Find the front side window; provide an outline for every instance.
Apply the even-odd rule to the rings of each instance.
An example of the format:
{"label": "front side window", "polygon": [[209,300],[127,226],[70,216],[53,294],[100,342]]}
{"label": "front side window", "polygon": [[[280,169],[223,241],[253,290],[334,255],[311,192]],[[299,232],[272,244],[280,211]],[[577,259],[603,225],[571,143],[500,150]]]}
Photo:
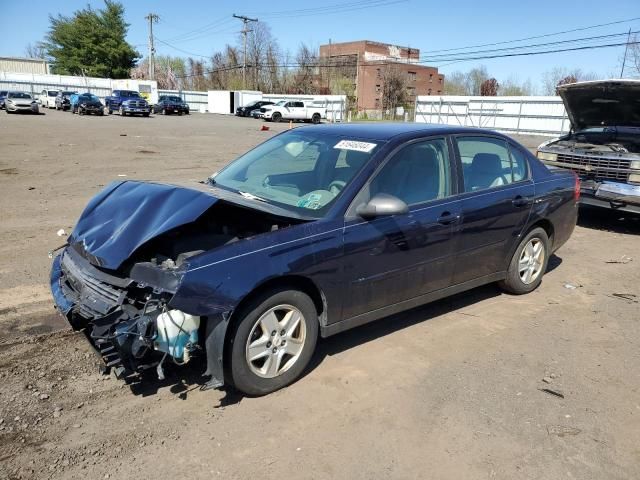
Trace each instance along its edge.
{"label": "front side window", "polygon": [[505,141],[496,138],[486,137],[457,137],[456,140],[462,164],[465,192],[470,192],[503,186],[512,183],[513,179],[510,155]]}
{"label": "front side window", "polygon": [[450,165],[447,144],[445,139],[435,139],[414,143],[404,147],[390,159],[372,181],[369,188],[369,198],[381,193],[390,194],[402,200],[409,206],[448,197],[451,193],[451,184]]}
{"label": "front side window", "polygon": [[230,164],[211,180],[216,186],[236,192],[254,199],[279,206],[295,213],[320,219],[354,178],[357,173],[380,147],[381,143],[360,139],[314,133],[304,133],[304,129],[284,133],[265,142]]}

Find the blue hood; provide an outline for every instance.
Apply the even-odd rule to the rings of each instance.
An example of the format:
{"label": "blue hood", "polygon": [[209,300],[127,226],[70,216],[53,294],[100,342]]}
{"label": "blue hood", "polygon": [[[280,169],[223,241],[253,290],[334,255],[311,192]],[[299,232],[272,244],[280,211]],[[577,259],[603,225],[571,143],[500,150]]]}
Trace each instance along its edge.
{"label": "blue hood", "polygon": [[87,253],[87,257],[94,263],[102,267],[115,270],[140,247],[153,238],[174,228],[194,221],[219,200],[209,193],[178,186],[134,181],[113,182],[92,199],[84,210],[73,231],[69,240],[69,244],[78,244],[79,249]]}

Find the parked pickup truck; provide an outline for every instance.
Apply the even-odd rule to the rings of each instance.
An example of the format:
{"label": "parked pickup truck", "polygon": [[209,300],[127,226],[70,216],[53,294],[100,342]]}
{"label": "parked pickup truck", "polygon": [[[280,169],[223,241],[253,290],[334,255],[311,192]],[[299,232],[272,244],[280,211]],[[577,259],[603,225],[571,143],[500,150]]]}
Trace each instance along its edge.
{"label": "parked pickup truck", "polygon": [[571,124],[571,130],[569,134],[540,145],[536,156],[547,165],[575,171],[581,178],[580,203],[628,212],[640,213],[640,111],[638,104],[640,97],[640,80],[603,80],[566,84],[557,89],[564,102]]}
{"label": "parked pickup truck", "polygon": [[314,107],[310,101],[290,101],[284,100],[272,105],[260,108],[261,116],[264,120],[269,121],[278,122],[284,120],[300,121],[311,122],[315,124],[320,123],[321,119],[326,118],[326,109],[321,107]]}
{"label": "parked pickup truck", "polygon": [[109,114],[111,114],[117,110],[121,116],[140,114],[147,117],[151,114],[151,108],[147,102],[138,92],[129,90],[113,90],[112,95],[105,98],[105,106]]}

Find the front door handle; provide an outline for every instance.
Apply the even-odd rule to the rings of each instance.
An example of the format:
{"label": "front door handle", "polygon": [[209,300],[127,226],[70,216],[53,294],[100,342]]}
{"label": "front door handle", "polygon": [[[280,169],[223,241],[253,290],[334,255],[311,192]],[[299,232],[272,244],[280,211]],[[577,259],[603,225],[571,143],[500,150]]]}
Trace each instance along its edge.
{"label": "front door handle", "polygon": [[530,200],[520,195],[517,195],[512,201],[513,206],[519,208],[524,207],[530,204]]}
{"label": "front door handle", "polygon": [[446,211],[448,212],[443,212],[440,217],[437,218],[437,222],[440,224],[445,225],[449,225],[458,221],[460,217],[460,215],[455,215],[450,212]]}

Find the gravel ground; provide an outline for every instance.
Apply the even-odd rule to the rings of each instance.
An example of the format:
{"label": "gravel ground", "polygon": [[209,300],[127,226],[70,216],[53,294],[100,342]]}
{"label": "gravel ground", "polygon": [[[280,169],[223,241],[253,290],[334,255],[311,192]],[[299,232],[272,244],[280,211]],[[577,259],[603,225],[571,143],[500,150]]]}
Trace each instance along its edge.
{"label": "gravel ground", "polygon": [[[584,209],[572,239],[553,258],[542,286],[530,295],[514,298],[489,285],[322,341],[306,376],[290,387],[263,398],[243,398],[231,391],[200,391],[202,364],[169,371],[166,380],[130,386],[97,374],[92,354],[82,337],[69,331],[53,309],[47,285],[50,262],[46,252],[64,242],[57,230],[69,232],[88,199],[110,181],[124,177],[165,181],[202,179],[245,150],[288,125],[270,125],[270,131],[260,131],[261,121],[207,115],[140,118],[84,117],[49,110],[41,116],[0,115],[0,480],[19,478],[165,478],[188,475],[192,478],[403,478],[640,479],[640,219]],[[519,137],[527,147],[535,147],[543,138]]]}

